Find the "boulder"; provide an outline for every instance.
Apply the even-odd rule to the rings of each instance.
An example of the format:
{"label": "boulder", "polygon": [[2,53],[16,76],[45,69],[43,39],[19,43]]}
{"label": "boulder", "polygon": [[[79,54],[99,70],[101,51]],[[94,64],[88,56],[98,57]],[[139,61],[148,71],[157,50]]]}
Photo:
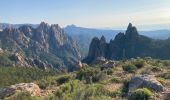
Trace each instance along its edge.
{"label": "boulder", "polygon": [[108,68],[113,68],[115,65],[115,61],[109,60],[111,61],[108,61],[102,65],[102,67],[107,69]]}
{"label": "boulder", "polygon": [[3,53],[3,49],[0,48],[0,54]]}
{"label": "boulder", "polygon": [[92,64],[103,64],[107,62],[107,60],[103,57],[97,57],[93,62]]}
{"label": "boulder", "polygon": [[5,88],[0,90],[0,99],[4,99],[2,98],[10,96],[16,93],[17,92],[27,92],[31,94],[31,96],[40,96],[41,92],[41,91],[38,85],[34,83],[19,83],[21,84],[16,84]]}
{"label": "boulder", "polygon": [[159,92],[164,91],[164,86],[158,81],[157,80],[155,76],[153,75],[139,75],[132,77],[129,84],[129,91],[130,93],[137,89],[138,88],[148,88],[154,91]]}
{"label": "boulder", "polygon": [[76,69],[80,69],[84,66],[83,65],[81,61],[77,61],[79,62],[76,64]]}

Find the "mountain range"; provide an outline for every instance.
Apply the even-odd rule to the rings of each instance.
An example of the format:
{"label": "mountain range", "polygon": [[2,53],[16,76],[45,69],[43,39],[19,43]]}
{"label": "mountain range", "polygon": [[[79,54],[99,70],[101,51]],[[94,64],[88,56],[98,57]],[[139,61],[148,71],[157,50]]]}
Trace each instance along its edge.
{"label": "mountain range", "polygon": [[1,51],[4,52],[0,55],[2,60],[0,65],[5,65],[1,63],[8,62],[10,62],[5,66],[20,66],[37,67],[45,69],[48,67],[53,68],[60,70],[66,69],[71,70],[73,66],[80,58],[81,57],[78,49],[76,41],[75,41],[63,31],[58,24],[49,25],[48,23],[42,22],[35,28],[29,25],[23,25],[16,27],[9,27],[2,29],[4,30],[0,32],[0,43]]}
{"label": "mountain range", "polygon": [[[88,50],[90,49],[88,49],[90,45],[90,41],[94,38],[92,37],[96,37],[101,38],[103,35],[108,43],[111,39],[115,38],[116,34],[120,32],[125,32],[125,30],[109,30],[88,28],[78,27],[74,25],[70,25],[66,27],[65,26],[64,30],[67,34],[77,41],[78,41],[79,44],[78,44],[80,48],[80,51],[82,55],[82,57],[84,57],[88,55]],[[155,39],[157,39],[164,40],[169,38],[170,36],[170,30],[154,30],[152,31],[138,31],[139,34]]]}

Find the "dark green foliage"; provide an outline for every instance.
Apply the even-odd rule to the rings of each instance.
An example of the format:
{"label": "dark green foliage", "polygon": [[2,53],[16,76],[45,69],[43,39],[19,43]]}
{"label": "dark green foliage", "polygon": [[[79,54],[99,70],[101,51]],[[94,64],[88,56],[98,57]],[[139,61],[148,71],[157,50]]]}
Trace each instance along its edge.
{"label": "dark green foliage", "polygon": [[133,73],[137,70],[136,66],[130,63],[129,64],[125,64],[122,66],[123,70],[129,72],[129,73]]}
{"label": "dark green foliage", "polygon": [[124,80],[123,85],[122,93],[127,94],[129,90],[128,86],[129,88],[129,80]]}
{"label": "dark green foliage", "polygon": [[170,71],[167,72],[161,75],[161,77],[166,79],[170,79]]}
{"label": "dark green foliage", "polygon": [[9,96],[11,97],[4,99],[7,100],[36,100],[34,99],[33,99],[29,93],[27,92],[20,92],[22,93],[17,93],[12,96]]}
{"label": "dark green foliage", "polygon": [[112,68],[108,68],[107,70],[106,68],[107,75],[109,75],[113,74],[113,69]]}
{"label": "dark green foliage", "polygon": [[12,85],[18,83],[27,82],[31,82],[37,80],[46,79],[50,76],[52,76],[56,75],[56,72],[48,70],[48,71],[43,70],[35,68],[19,67],[0,67],[0,87],[2,87]]}
{"label": "dark green foliage", "polygon": [[76,81],[71,81],[68,83],[67,83],[62,87],[55,93],[56,99],[65,100],[111,100],[111,99],[108,94],[108,91],[104,89],[102,85],[98,84],[88,85],[86,85],[79,81],[75,80]]}
{"label": "dark green foliage", "polygon": [[0,53],[0,65],[3,66],[8,66],[6,67],[12,66],[13,62],[9,59],[9,55],[7,54],[3,54],[1,55]]}
{"label": "dark green foliage", "polygon": [[37,83],[41,90],[42,89],[46,89],[49,85],[50,87],[50,82],[48,82],[48,81],[43,79],[43,80],[38,81]]}
{"label": "dark green foliage", "polygon": [[118,77],[114,77],[110,80],[113,82],[117,83],[121,83],[122,81],[122,79]]}
{"label": "dark green foliage", "polygon": [[144,67],[145,62],[142,60],[138,60],[132,63],[138,68],[140,68]]}
{"label": "dark green foliage", "polygon": [[98,82],[104,78],[105,78],[106,74],[103,72],[99,70],[101,69],[89,67],[85,67],[83,68],[77,72],[76,77],[77,79],[81,80],[85,80],[86,82],[87,83]]}
{"label": "dark green foliage", "polygon": [[138,89],[133,92],[129,98],[129,100],[149,100],[150,98],[153,94],[151,91],[146,88],[141,88],[143,89]]}
{"label": "dark green foliage", "polygon": [[62,75],[64,76],[60,76],[57,80],[56,79],[57,83],[62,84],[68,82],[70,79],[71,81],[71,76],[69,75]]}

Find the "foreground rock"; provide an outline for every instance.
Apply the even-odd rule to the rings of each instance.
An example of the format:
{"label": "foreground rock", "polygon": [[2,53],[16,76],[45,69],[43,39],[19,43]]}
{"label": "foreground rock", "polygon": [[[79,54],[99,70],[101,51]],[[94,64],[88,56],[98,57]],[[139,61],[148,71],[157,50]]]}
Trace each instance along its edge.
{"label": "foreground rock", "polygon": [[2,98],[10,96],[16,93],[17,92],[28,92],[32,95],[30,96],[40,96],[41,92],[41,91],[38,85],[33,83],[22,83],[14,85],[11,86],[0,90],[0,99],[4,99]]}
{"label": "foreground rock", "polygon": [[137,89],[138,88],[144,88],[142,87],[147,88],[148,88],[152,90],[157,92],[161,92],[164,91],[164,88],[162,84],[158,81],[156,79],[153,75],[140,75],[136,76],[132,77],[132,78],[129,84],[129,91],[130,93]]}

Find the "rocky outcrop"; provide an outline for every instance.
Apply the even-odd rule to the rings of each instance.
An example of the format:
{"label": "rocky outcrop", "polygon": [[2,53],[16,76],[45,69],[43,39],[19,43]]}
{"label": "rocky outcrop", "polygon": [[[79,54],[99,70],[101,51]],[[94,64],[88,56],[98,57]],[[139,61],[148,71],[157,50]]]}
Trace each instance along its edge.
{"label": "rocky outcrop", "polygon": [[[81,58],[77,45],[77,43],[64,33],[64,31],[60,28],[58,24],[49,25],[48,23],[42,22],[37,28],[33,28],[32,26],[25,25],[18,28],[7,28],[0,32],[0,36],[1,46],[3,50],[6,50],[12,53],[18,53],[23,54],[23,58],[27,59],[37,59],[38,61],[35,60],[34,62],[36,62],[38,66],[39,65],[48,66],[48,64],[54,66],[52,67],[57,68],[61,66],[64,67],[68,66],[72,66]],[[12,58],[14,58],[15,61],[23,61],[19,56],[13,55]]]}
{"label": "rocky outcrop", "polygon": [[152,90],[157,92],[161,92],[164,91],[164,87],[163,86],[160,82],[155,79],[157,78],[152,75],[139,75],[137,76],[132,77],[132,78],[129,83],[129,92],[131,93],[132,92],[138,88],[148,88]]}
{"label": "rocky outcrop", "polygon": [[119,60],[125,58],[129,58],[137,56],[135,55],[136,50],[135,52],[137,42],[139,37],[138,31],[137,31],[136,27],[132,26],[131,22],[128,26],[128,27],[125,34],[120,32],[121,33],[118,33],[115,37],[115,39],[110,41],[110,43],[107,43],[103,35],[99,41],[99,39],[95,37],[92,41],[89,48],[89,52],[88,56],[84,61],[89,63],[93,60],[94,60],[98,57],[104,57],[108,59],[112,59]]}
{"label": "rocky outcrop", "polygon": [[3,52],[3,51],[0,47],[0,54],[4,53]]}
{"label": "rocky outcrop", "polygon": [[18,92],[27,92],[31,94],[31,96],[40,96],[41,92],[41,91],[38,85],[33,83],[21,83],[19,84],[13,85],[0,90],[0,99],[4,99],[4,97],[8,97]]}
{"label": "rocky outcrop", "polygon": [[93,38],[92,42],[91,42],[88,55],[87,59],[84,59],[85,63],[87,60],[87,63],[90,63],[97,58],[102,57],[106,57],[107,56],[108,44],[108,42],[107,44],[104,36],[102,36],[101,39],[96,38],[98,37]]}
{"label": "rocky outcrop", "polygon": [[98,57],[103,57],[110,60],[118,60],[134,58],[139,57],[149,57],[149,56],[153,58],[169,59],[170,58],[170,54],[169,50],[170,44],[168,44],[170,41],[170,39],[164,40],[158,41],[160,40],[154,40],[150,38],[140,35],[139,34],[136,27],[129,23],[128,27],[125,33],[119,33],[115,36],[114,40],[110,40],[110,42],[108,43],[106,42],[104,37],[102,36],[101,40],[95,37],[91,42],[89,49],[89,53],[87,57],[83,60],[83,62],[88,63],[92,63]]}

